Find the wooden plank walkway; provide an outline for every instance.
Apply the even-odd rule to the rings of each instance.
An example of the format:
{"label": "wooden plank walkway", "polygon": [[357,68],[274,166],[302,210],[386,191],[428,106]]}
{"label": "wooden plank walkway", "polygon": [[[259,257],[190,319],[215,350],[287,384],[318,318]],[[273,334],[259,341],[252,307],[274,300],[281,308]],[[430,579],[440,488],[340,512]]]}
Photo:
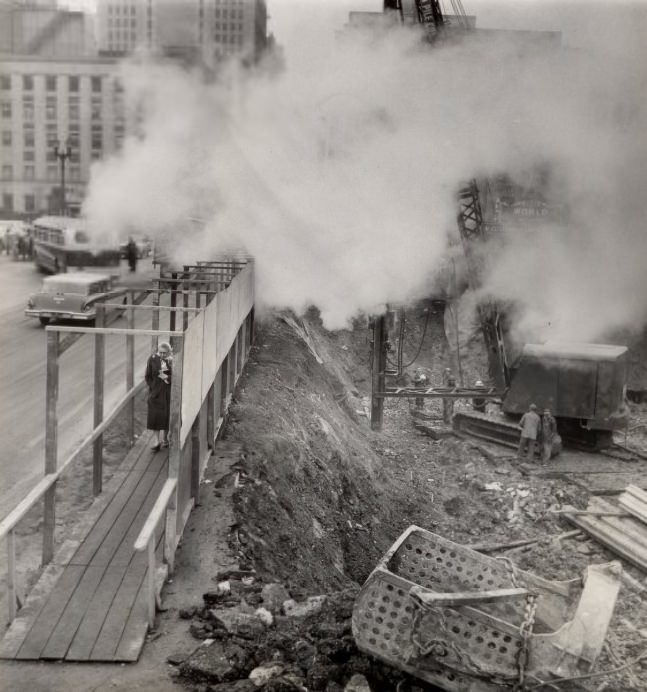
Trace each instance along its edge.
{"label": "wooden plank walkway", "polygon": [[[0,644],[0,658],[23,660],[45,659],[49,660],[121,662],[135,661],[139,657],[147,630],[147,616],[145,594],[147,565],[145,553],[134,553],[133,545],[167,477],[168,469],[168,449],[154,454],[150,448],[150,435],[143,435],[108,484],[104,492],[89,509],[83,535],[63,545],[52,564],[48,566]],[[158,559],[162,552],[163,525],[157,537]]]}

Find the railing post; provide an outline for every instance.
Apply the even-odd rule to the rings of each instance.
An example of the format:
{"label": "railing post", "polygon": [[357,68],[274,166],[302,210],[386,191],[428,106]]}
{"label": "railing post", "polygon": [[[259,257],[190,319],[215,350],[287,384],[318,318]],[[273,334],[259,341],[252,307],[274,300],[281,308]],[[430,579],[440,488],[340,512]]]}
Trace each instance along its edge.
{"label": "railing post", "polygon": [[[46,384],[46,429],[45,452],[45,474],[54,473],[57,469],[57,404],[59,380],[59,369],[58,364],[60,336],[59,332],[47,329],[47,361]],[[52,560],[54,552],[55,514],[55,504],[56,482],[44,494],[43,544],[42,549],[42,564],[46,565]]]}
{"label": "railing post", "polygon": [[[135,356],[135,338],[133,333],[126,336],[126,388],[129,392],[134,386]],[[127,405],[127,429],[129,444],[130,448],[134,445],[135,423],[135,400],[133,396],[129,401]],[[127,325],[129,329],[135,329],[135,310],[132,306],[134,303],[134,294],[129,291],[130,303],[127,309]]]}
{"label": "railing post", "polygon": [[[181,433],[182,382],[183,364],[183,338],[171,337],[171,343],[174,354],[174,360],[171,390],[169,432],[170,436],[169,455],[168,478],[178,478],[182,454]],[[172,570],[174,563],[174,554],[176,546],[177,524],[177,514],[183,510],[178,505],[178,484],[175,488],[166,516],[166,527],[165,531],[166,541],[166,552],[169,563],[169,569]]]}
{"label": "railing post", "polygon": [[147,598],[147,609],[149,629],[153,630],[155,625],[156,605],[155,582],[155,546],[154,533],[149,540],[147,548],[148,555]]}
{"label": "railing post", "polygon": [[224,416],[227,398],[229,391],[229,353],[223,360],[221,367],[221,395],[219,405],[219,417]]}
{"label": "railing post", "polygon": [[[183,326],[183,330],[186,331],[188,327],[189,319],[189,313],[185,310],[182,315]],[[189,305],[189,294],[187,290],[183,290],[183,307],[188,309]]]}
{"label": "railing post", "polygon": [[22,597],[20,596],[16,580],[16,561],[15,538],[15,530],[11,529],[7,535],[7,590],[8,606],[9,624],[15,619],[17,611],[17,607],[22,605]]}
{"label": "railing post", "polygon": [[[152,329],[157,331],[160,327],[160,314],[159,309],[160,302],[161,290],[159,290],[154,294],[153,303],[154,307],[152,317]],[[152,351],[156,353],[158,346],[158,336],[152,336]]]}
{"label": "railing post", "polygon": [[[170,306],[174,308],[177,306],[177,285],[176,281],[178,276],[176,272],[172,272],[171,275],[172,282],[171,287]],[[171,311],[170,316],[170,324],[169,331],[175,331],[176,314],[175,311]]]}
{"label": "railing post", "polygon": [[[94,386],[94,429],[103,422],[104,398],[105,360],[105,334],[95,334]],[[93,442],[93,492],[95,496],[102,492],[103,443],[103,433]],[[105,310],[103,305],[97,304],[97,309],[95,322],[97,327],[105,327]]]}

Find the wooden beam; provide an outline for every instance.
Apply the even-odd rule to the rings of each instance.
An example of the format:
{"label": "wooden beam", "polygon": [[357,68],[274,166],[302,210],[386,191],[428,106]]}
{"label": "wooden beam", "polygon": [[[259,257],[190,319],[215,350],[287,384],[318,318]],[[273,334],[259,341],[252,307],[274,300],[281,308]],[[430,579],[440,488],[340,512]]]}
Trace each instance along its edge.
{"label": "wooden beam", "polygon": [[183,341],[179,337],[175,337],[176,341],[172,346],[174,354],[171,389],[170,410],[170,418],[169,433],[171,437],[169,448],[169,478],[177,478],[179,473],[182,449],[181,444],[181,418],[182,396],[183,350]]}
{"label": "wooden beam", "polygon": [[47,332],[72,333],[95,334],[124,335],[131,334],[145,336],[149,335],[154,336],[159,336],[182,337],[182,332],[169,330],[138,329],[101,328],[97,327],[93,328],[88,328],[60,326],[48,326],[45,328]]}
{"label": "wooden beam", "polygon": [[[168,312],[172,311],[181,312],[185,311],[192,312],[201,312],[202,308],[198,307],[175,307],[156,305],[139,305],[129,304],[129,309],[137,310],[146,310],[151,311],[155,310],[159,312]],[[105,308],[112,308],[123,307],[123,304],[106,304]]]}
{"label": "wooden beam", "polygon": [[377,394],[384,391],[385,387],[386,351],[386,341],[387,335],[385,314],[373,318],[372,374],[371,422],[371,430],[381,430],[383,422],[383,409],[384,403],[382,398]]}
{"label": "wooden beam", "polygon": [[[96,429],[103,421],[105,370],[105,335],[98,332],[95,336],[94,373],[94,424],[92,428]],[[103,452],[103,433],[97,435],[93,443],[93,495],[98,496],[102,490]],[[104,327],[105,313],[101,307],[97,305],[96,327]]]}
{"label": "wooden beam", "polygon": [[[58,433],[57,405],[59,382],[59,349],[60,337],[58,332],[48,331],[47,336],[46,406],[45,474],[46,475],[57,471]],[[55,501],[56,483],[46,490],[44,501],[43,536],[42,551],[42,565],[48,564],[52,559],[54,552],[55,512]]]}
{"label": "wooden beam", "polygon": [[153,301],[154,310],[152,316],[152,329],[156,332],[152,339],[152,349],[156,352],[158,344],[158,339],[157,332],[159,331],[160,321],[160,315],[159,311],[160,303],[160,294],[155,294]]}
{"label": "wooden beam", "polygon": [[[130,334],[126,336],[126,386],[127,392],[131,391],[134,387],[135,377],[135,339],[134,335]],[[128,442],[129,447],[134,446],[135,422],[135,401],[133,396],[128,401],[126,410]],[[140,306],[134,306],[131,301],[128,307],[127,316],[127,320],[128,328],[132,330],[135,328],[135,308]]]}
{"label": "wooden beam", "polygon": [[177,485],[177,478],[168,478],[165,482],[134,544],[134,550],[140,552],[146,550],[151,540],[155,540],[155,531],[166,511],[167,507],[173,496]]}

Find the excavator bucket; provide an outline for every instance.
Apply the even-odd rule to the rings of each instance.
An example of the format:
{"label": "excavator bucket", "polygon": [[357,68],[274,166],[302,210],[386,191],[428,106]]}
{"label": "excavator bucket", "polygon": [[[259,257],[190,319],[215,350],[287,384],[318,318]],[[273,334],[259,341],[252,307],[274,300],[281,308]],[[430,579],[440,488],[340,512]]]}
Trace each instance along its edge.
{"label": "excavator bucket", "polygon": [[355,603],[352,622],[355,640],[361,650],[413,675],[452,692],[489,692],[590,672],[602,648],[620,586],[621,566],[616,562],[588,567],[584,578],[565,581],[550,581],[516,568],[510,560],[486,556],[415,526],[410,526],[388,551],[362,587]]}

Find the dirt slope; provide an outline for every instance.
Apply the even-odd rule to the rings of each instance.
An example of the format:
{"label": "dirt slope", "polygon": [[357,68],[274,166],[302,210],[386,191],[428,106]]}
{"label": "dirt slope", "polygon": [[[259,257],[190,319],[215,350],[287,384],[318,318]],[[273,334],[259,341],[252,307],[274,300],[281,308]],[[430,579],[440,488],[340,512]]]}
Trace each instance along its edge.
{"label": "dirt slope", "polygon": [[[359,322],[353,330],[330,333],[323,328],[315,312],[298,321],[292,315],[272,315],[258,321],[255,345],[236,393],[225,435],[227,441],[241,443],[244,451],[236,468],[234,499],[235,522],[229,542],[241,568],[255,570],[255,585],[281,582],[296,600],[310,595],[355,590],[405,528],[413,523],[462,544],[493,543],[538,538],[541,542],[505,553],[520,567],[552,580],[578,577],[586,565],[616,558],[589,540],[549,540],[573,528],[548,509],[562,503],[585,508],[589,493],[579,477],[550,473],[550,467],[537,474],[522,465],[506,449],[487,449],[450,435],[437,441],[415,430],[407,400],[386,400],[383,431],[372,432],[366,415],[370,388],[370,331]],[[599,668],[611,668],[640,654],[646,648],[647,620],[641,589],[623,589]],[[420,305],[410,311],[410,326],[405,339],[405,364],[417,356],[416,366],[425,367],[433,383],[441,381],[443,367],[452,364],[452,355],[444,339],[442,311],[434,310],[425,327],[427,305]],[[609,689],[647,689],[647,669],[638,666],[608,678]],[[336,669],[335,685],[347,683],[355,654],[348,654],[343,668]],[[289,658],[288,647],[268,648],[268,657]],[[439,416],[440,404],[427,402],[426,413]],[[214,622],[198,630],[201,637],[213,636]],[[248,651],[248,668],[260,662]],[[370,675],[364,660],[356,671]],[[639,571],[628,568],[635,578],[643,579]],[[196,618],[212,617],[196,609]],[[623,473],[628,462],[615,462]],[[250,671],[241,666],[241,680]],[[616,473],[609,459],[609,473]],[[254,604],[263,603],[256,593]]]}

